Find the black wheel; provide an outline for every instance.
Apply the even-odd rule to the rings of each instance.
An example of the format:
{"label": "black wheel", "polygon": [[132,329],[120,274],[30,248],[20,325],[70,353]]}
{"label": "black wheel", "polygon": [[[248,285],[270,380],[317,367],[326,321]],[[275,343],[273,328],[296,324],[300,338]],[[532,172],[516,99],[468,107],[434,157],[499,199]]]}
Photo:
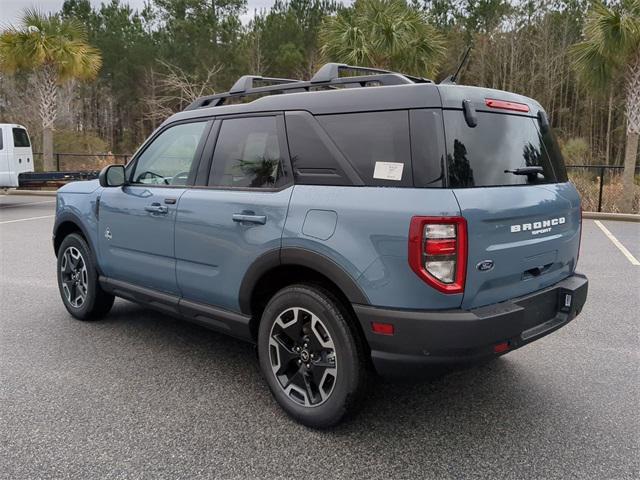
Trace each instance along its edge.
{"label": "black wheel", "polygon": [[71,315],[80,320],[90,320],[99,318],[108,313],[114,303],[114,296],[103,291],[98,282],[98,274],[89,247],[83,237],[78,234],[69,234],[62,242],[58,251],[57,266],[57,275],[59,289],[64,305]]}
{"label": "black wheel", "polygon": [[355,413],[366,388],[369,373],[363,344],[349,317],[349,313],[331,293],[317,286],[295,285],[283,289],[272,298],[264,311],[259,328],[258,345],[260,367],[273,395],[283,409],[300,423],[313,428],[325,428],[337,424],[346,416]]}

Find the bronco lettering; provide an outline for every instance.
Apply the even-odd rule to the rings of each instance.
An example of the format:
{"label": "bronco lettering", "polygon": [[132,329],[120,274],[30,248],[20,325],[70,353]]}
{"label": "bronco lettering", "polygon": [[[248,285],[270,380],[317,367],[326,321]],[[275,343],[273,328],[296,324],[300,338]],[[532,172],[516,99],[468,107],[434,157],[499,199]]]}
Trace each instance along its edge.
{"label": "bronco lettering", "polygon": [[531,223],[525,223],[521,224],[511,225],[510,229],[511,233],[515,233],[523,231],[530,231],[534,234],[545,233],[551,231],[552,226],[560,225],[566,223],[565,217],[559,217],[555,218]]}

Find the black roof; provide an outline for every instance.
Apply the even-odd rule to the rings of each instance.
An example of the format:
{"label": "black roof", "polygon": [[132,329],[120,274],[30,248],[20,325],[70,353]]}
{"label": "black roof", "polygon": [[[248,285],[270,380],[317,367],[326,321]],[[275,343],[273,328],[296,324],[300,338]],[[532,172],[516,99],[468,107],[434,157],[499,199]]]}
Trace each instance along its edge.
{"label": "black roof", "polygon": [[[490,98],[528,104],[530,109],[529,115],[535,115],[543,108],[534,100],[514,93],[485,88],[448,84],[436,84],[426,79],[365,67],[357,67],[340,64],[325,64],[310,81],[253,76],[242,76],[228,92],[199,98],[183,111],[172,116],[165,123],[192,118],[222,116],[238,114],[295,110],[304,110],[316,115],[340,113],[419,108],[436,108],[457,109],[462,108],[462,100],[470,100],[477,110],[486,110],[485,99]],[[253,96],[259,97],[250,102],[225,105],[228,101]],[[340,72],[346,70],[368,74],[348,77],[340,76]]]}

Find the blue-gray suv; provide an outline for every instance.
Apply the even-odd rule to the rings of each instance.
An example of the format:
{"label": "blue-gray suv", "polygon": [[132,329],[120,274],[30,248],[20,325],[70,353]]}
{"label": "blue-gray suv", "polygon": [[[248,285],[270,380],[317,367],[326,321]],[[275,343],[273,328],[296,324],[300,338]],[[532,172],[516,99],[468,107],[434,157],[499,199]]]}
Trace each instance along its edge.
{"label": "blue-gray suv", "polygon": [[435,364],[466,363],[491,359],[521,347],[569,323],[581,310],[587,297],[587,278],[576,272],[581,234],[580,197],[568,177],[545,112],[535,100],[508,92],[431,81],[398,73],[328,63],[309,81],[244,76],[226,93],[202,97],[164,122],[140,148],[126,167],[114,164],[104,169],[97,180],[67,184],[58,191],[54,239],[60,295],[70,315],[82,320],[98,319],[109,311],[116,295],[257,344],[260,367],[275,399],[293,418],[311,427],[330,427],[357,409],[373,371],[384,376],[417,375]]}

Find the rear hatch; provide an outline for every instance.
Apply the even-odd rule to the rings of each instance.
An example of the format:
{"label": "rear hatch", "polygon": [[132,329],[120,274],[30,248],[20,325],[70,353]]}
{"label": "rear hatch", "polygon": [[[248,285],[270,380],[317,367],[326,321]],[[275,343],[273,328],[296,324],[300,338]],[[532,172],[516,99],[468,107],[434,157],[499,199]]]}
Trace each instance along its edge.
{"label": "rear hatch", "polygon": [[[507,104],[497,108],[484,100],[467,112],[451,109],[444,111],[449,184],[458,200],[462,216],[466,219],[468,232],[468,253],[467,274],[462,307],[468,309],[508,300],[549,286],[570,275],[575,269],[579,247],[581,223],[580,200],[575,188],[567,181],[566,170],[556,142],[545,121],[538,121],[532,106]],[[471,128],[468,119],[470,113],[475,118],[476,126]],[[505,110],[505,106],[519,108],[524,111]]]}

